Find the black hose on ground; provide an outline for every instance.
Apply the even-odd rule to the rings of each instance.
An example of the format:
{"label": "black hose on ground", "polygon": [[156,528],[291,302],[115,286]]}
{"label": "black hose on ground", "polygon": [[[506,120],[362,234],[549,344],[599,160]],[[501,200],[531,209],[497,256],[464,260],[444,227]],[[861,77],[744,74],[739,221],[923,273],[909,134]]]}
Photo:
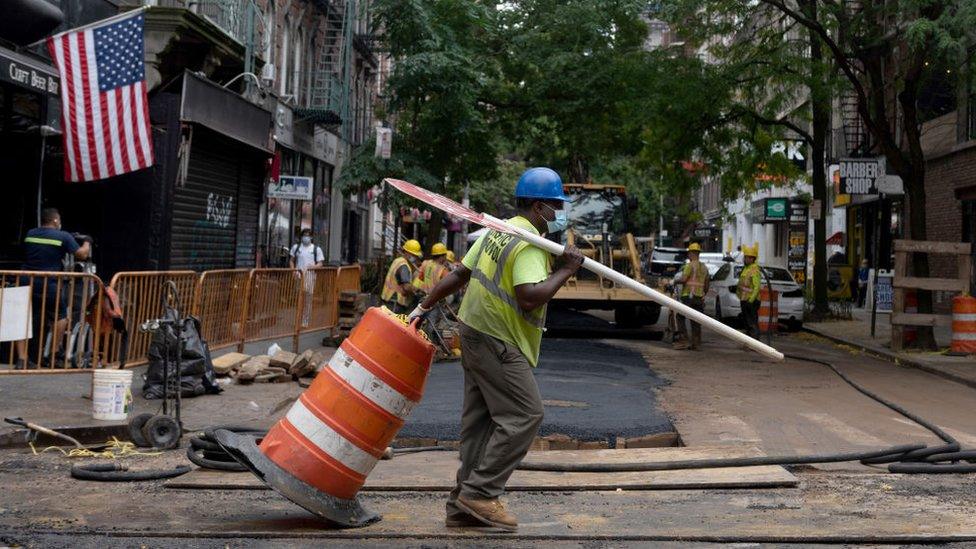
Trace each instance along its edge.
{"label": "black hose on ground", "polygon": [[73,478],[84,480],[116,482],[129,482],[173,478],[184,474],[190,471],[190,466],[181,465],[169,470],[152,470],[128,471],[128,466],[117,463],[93,463],[91,464],[77,464],[72,466],[70,473]]}
{"label": "black hose on ground", "polygon": [[215,426],[204,429],[201,436],[192,437],[187,452],[187,458],[196,465],[202,468],[226,471],[243,472],[248,470],[245,466],[239,463],[218,444],[213,433],[220,428],[238,433],[244,433],[252,435],[260,439],[265,435],[266,431],[250,427],[238,426]]}
{"label": "black hose on ground", "polygon": [[756,466],[763,465],[791,465],[855,461],[868,465],[887,463],[891,473],[918,473],[935,474],[976,472],[976,450],[962,450],[958,441],[936,425],[859,385],[829,362],[800,356],[787,354],[786,358],[819,364],[828,368],[854,389],[933,433],[946,444],[932,447],[922,444],[903,445],[873,451],[819,455],[769,456],[660,462],[612,463],[570,463],[524,462],[517,467],[522,470],[566,472],[635,472]]}

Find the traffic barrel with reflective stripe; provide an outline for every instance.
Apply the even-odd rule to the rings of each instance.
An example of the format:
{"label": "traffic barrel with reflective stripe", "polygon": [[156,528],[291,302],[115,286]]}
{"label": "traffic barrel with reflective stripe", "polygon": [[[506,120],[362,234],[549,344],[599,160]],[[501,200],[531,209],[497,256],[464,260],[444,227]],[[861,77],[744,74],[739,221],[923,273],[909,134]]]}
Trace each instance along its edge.
{"label": "traffic barrel with reflective stripe", "polygon": [[386,309],[370,308],[311,385],[298,399],[283,419],[273,426],[258,446],[253,438],[224,431],[216,433],[218,441],[238,460],[275,490],[310,511],[338,525],[348,527],[363,526],[381,518],[359,505],[356,495],[415,405],[420,401],[435,349],[414,326],[407,326]]}
{"label": "traffic barrel with reflective stripe", "polygon": [[760,306],[758,315],[760,333],[776,332],[778,329],[778,292],[763,286],[760,290]]}
{"label": "traffic barrel with reflective stripe", "polygon": [[976,298],[967,295],[953,297],[952,320],[952,339],[949,352],[961,354],[969,354],[976,353]]}

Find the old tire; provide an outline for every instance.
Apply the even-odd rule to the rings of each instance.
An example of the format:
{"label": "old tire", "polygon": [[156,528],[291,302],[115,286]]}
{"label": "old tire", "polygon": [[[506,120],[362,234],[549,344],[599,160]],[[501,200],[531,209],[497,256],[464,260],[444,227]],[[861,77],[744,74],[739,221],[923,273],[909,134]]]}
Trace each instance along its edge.
{"label": "old tire", "polygon": [[633,305],[619,305],[614,310],[614,321],[618,328],[634,328],[639,327],[640,323],[638,314],[637,313],[637,307]]}
{"label": "old tire", "polygon": [[148,420],[142,429],[142,433],[149,444],[153,447],[161,449],[172,449],[178,446],[182,434],[182,430],[178,422],[173,418],[169,416],[157,415]]}
{"label": "old tire", "polygon": [[155,415],[151,413],[142,413],[133,417],[128,424],[130,439],[137,447],[149,447],[151,446],[143,434],[142,430],[144,425]]}

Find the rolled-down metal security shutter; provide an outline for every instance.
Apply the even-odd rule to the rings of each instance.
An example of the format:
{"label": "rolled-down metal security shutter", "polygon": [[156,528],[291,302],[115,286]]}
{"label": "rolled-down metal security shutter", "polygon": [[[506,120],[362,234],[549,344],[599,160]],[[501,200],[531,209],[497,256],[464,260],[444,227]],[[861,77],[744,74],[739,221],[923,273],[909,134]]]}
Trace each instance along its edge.
{"label": "rolled-down metal security shutter", "polygon": [[257,215],[261,194],[260,184],[263,156],[257,151],[197,125],[193,130],[185,183],[174,192],[171,240],[171,269],[184,269],[205,270],[254,266]]}

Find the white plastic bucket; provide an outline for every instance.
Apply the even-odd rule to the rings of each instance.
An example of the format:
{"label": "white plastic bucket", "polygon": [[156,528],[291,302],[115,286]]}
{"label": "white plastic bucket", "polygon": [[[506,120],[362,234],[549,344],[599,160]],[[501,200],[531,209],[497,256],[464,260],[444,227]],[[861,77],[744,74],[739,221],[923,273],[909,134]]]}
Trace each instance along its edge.
{"label": "white plastic bucket", "polygon": [[125,420],[130,409],[132,401],[131,387],[133,375],[132,370],[96,370],[93,374],[93,418],[99,420]]}

